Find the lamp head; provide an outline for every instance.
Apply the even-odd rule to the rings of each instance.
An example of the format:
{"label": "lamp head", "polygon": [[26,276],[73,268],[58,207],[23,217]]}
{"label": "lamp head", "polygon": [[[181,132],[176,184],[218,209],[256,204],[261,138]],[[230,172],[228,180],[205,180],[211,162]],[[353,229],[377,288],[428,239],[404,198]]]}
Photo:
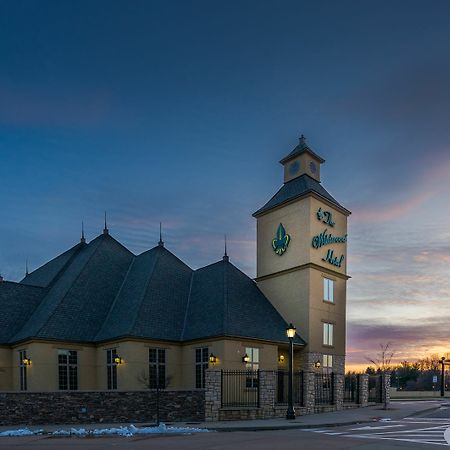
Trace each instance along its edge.
{"label": "lamp head", "polygon": [[290,339],[294,337],[296,332],[296,328],[290,323],[286,330],[286,335],[287,333],[288,338],[291,338]]}

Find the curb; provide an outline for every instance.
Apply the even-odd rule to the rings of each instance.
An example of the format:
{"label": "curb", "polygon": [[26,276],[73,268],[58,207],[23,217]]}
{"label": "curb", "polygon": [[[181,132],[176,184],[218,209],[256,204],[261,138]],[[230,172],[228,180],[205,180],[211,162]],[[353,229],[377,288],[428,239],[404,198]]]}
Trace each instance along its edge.
{"label": "curb", "polygon": [[341,426],[347,426],[365,423],[377,422],[377,419],[371,419],[369,420],[357,420],[345,422],[337,423],[315,424],[282,425],[254,426],[256,427],[226,427],[228,428],[220,427],[207,427],[207,429],[211,431],[222,432],[231,432],[242,431],[246,432],[263,431],[288,430],[293,429],[301,429],[324,428],[331,428]]}

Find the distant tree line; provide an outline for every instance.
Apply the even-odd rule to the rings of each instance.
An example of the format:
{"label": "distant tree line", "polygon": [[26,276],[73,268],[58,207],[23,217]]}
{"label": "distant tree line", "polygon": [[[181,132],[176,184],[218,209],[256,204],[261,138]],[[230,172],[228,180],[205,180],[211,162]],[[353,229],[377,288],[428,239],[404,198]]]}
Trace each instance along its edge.
{"label": "distant tree line", "polygon": [[[391,378],[391,386],[400,390],[407,390],[411,391],[418,390],[437,390],[440,388],[441,364],[440,362],[441,358],[437,353],[420,359],[413,362],[405,360],[396,365],[392,364],[384,368],[385,372],[390,374]],[[381,373],[384,369],[374,366],[368,366],[365,372],[370,375]],[[446,389],[448,388],[446,382]]]}

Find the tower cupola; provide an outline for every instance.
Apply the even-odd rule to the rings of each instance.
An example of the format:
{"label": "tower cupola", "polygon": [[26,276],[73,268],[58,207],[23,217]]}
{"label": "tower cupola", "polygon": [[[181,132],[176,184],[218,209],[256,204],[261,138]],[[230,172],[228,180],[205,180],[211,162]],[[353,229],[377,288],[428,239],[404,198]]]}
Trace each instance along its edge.
{"label": "tower cupola", "polygon": [[280,162],[284,167],[284,183],[305,174],[313,178],[320,183],[320,165],[326,161],[315,153],[307,144],[304,135],[302,134],[296,147],[286,156]]}

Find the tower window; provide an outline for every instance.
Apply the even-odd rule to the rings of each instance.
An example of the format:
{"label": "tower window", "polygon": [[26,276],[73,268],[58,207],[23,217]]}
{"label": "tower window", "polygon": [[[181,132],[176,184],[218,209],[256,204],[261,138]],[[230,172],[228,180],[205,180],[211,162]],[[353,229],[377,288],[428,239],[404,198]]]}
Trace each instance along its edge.
{"label": "tower window", "polygon": [[326,278],[323,279],[323,284],[324,290],[323,297],[324,301],[334,303],[334,281],[330,279]]}
{"label": "tower window", "polygon": [[324,372],[330,372],[332,371],[333,363],[333,356],[331,355],[324,354],[323,357],[323,364],[322,366],[324,370]]}
{"label": "tower window", "polygon": [[246,364],[246,369],[250,372],[246,380],[246,388],[256,388],[258,385],[258,378],[254,376],[253,372],[259,370],[259,348],[255,348],[245,347],[245,353],[249,356],[249,360]]}
{"label": "tower window", "polygon": [[323,345],[329,346],[333,346],[333,337],[334,325],[331,323],[323,323]]}

